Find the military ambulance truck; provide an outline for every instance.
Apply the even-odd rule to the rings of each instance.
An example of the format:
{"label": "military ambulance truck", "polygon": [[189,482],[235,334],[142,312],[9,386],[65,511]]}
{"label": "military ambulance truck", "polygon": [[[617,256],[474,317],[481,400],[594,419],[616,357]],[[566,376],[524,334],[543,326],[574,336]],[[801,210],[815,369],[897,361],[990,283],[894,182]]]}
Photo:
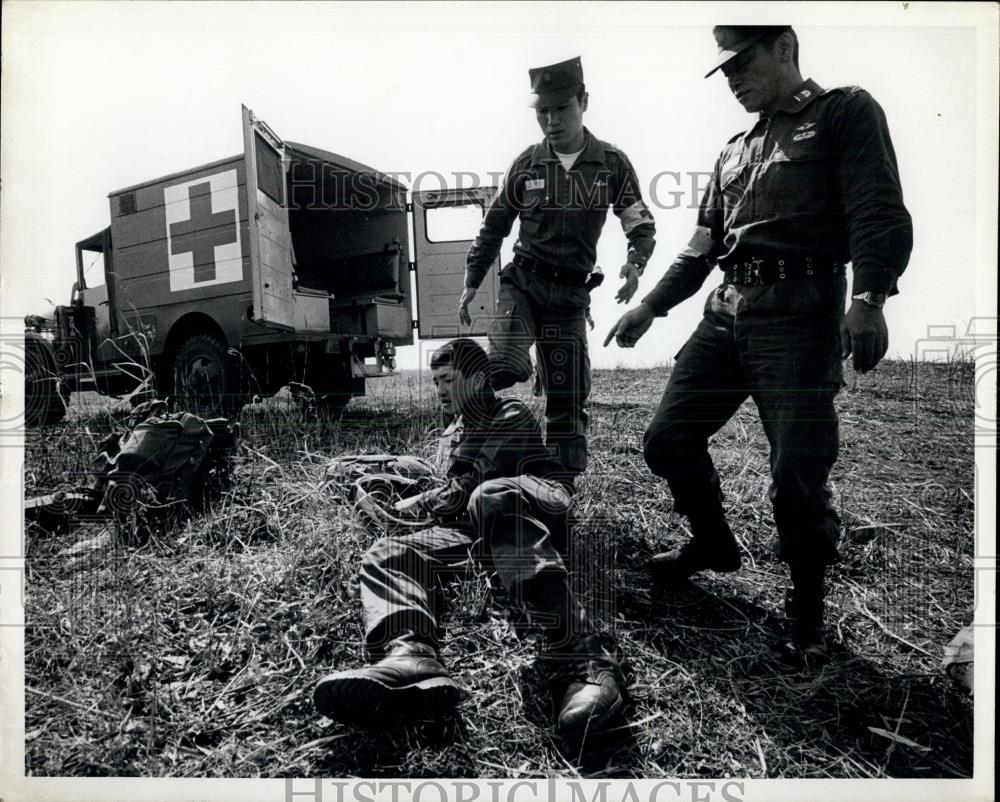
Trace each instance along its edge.
{"label": "military ambulance truck", "polygon": [[[493,187],[412,192],[392,178],[335,153],[281,139],[244,106],[242,154],[110,192],[110,226],[76,243],[76,278],[68,305],[56,307],[53,317],[26,317],[26,420],[30,425],[60,420],[70,391],[81,389],[119,396],[154,381],[159,394],[176,396],[190,408],[233,413],[250,393],[270,394],[291,380],[305,383],[336,404],[365,393],[365,382],[393,371],[397,346],[413,344],[415,330],[424,339],[460,334],[457,313],[465,256]],[[474,327],[460,333],[485,334],[496,293],[497,271],[492,271],[476,298]],[[103,274],[95,281],[85,268],[103,259]]]}

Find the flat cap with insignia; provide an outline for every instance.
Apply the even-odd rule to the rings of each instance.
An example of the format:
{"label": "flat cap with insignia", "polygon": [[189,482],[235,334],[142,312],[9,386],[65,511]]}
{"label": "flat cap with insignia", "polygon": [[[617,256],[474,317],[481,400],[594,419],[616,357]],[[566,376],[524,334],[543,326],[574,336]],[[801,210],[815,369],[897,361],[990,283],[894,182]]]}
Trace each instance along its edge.
{"label": "flat cap with insignia", "polygon": [[559,104],[574,96],[583,86],[583,72],[580,56],[555,64],[529,70],[531,93],[528,105],[534,108]]}
{"label": "flat cap with insignia", "polygon": [[790,25],[767,26],[746,25],[742,26],[720,25],[714,27],[713,32],[719,51],[716,61],[705,77],[709,77],[729,61],[762,39],[770,35],[778,35],[792,29]]}

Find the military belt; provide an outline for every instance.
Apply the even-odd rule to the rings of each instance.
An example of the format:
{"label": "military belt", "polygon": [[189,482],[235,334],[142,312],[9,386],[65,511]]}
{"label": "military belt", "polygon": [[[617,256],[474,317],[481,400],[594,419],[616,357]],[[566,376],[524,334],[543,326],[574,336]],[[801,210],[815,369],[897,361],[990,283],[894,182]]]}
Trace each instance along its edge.
{"label": "military belt", "polygon": [[512,260],[514,265],[531,273],[543,280],[556,284],[573,287],[584,287],[590,275],[577,270],[564,270],[528,257],[515,255]]}
{"label": "military belt", "polygon": [[827,257],[799,256],[788,257],[744,258],[723,268],[726,283],[750,286],[780,282],[780,281],[846,274],[846,266]]}

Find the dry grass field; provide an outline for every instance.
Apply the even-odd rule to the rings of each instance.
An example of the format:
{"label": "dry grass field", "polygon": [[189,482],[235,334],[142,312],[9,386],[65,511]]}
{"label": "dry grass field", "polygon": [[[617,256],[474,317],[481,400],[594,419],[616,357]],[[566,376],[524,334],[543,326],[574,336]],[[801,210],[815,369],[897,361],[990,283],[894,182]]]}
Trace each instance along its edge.
{"label": "dry grass field", "polygon": [[[448,587],[444,658],[472,695],[452,721],[373,732],[350,731],[313,713],[311,687],[322,673],[359,665],[363,658],[355,574],[359,558],[373,538],[345,500],[321,485],[324,457],[361,452],[434,453],[436,419],[429,387],[413,372],[370,384],[369,397],[353,401],[342,416],[270,417],[246,421],[232,488],[202,513],[144,537],[93,522],[66,534],[26,532],[26,773],[37,776],[326,777],[967,777],[972,771],[972,703],[940,671],[943,646],[973,617],[974,365],[962,361],[946,364],[887,362],[869,376],[850,376],[840,399],[842,454],[831,481],[844,524],[843,560],[832,572],[828,618],[834,642],[833,664],[811,673],[786,668],[770,652],[781,626],[788,571],[772,557],[766,443],[752,405],[746,405],[712,443],[734,530],[744,550],[744,570],[734,575],[696,577],[690,589],[668,595],[651,589],[644,565],[650,555],[687,537],[666,489],[648,473],[641,457],[640,438],[665,381],[666,369],[595,371],[591,411],[591,466],[578,497],[572,552],[575,584],[604,628],[615,632],[627,658],[632,704],[611,730],[571,749],[553,738],[545,686],[532,668],[538,644],[481,573]],[[79,483],[109,418],[97,402],[77,395],[67,422],[28,433],[25,484],[29,496]]]}

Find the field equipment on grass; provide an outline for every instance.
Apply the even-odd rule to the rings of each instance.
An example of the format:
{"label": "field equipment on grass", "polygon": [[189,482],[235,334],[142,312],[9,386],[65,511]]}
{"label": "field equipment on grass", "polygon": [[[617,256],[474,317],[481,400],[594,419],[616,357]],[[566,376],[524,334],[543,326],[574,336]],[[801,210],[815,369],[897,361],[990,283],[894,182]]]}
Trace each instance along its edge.
{"label": "field equipment on grass", "polygon": [[418,457],[378,454],[374,455],[346,455],[332,459],[326,466],[324,481],[338,488],[352,504],[355,510],[368,525],[385,534],[404,532],[433,525],[434,519],[413,504],[417,496],[435,487],[439,482],[430,463]]}
{"label": "field equipment on grass", "polygon": [[124,433],[114,433],[105,438],[91,465],[91,478],[88,485],[24,501],[25,520],[50,531],[66,530],[79,520],[112,518],[122,520],[138,515],[146,519],[164,515],[182,508],[200,508],[212,493],[222,488],[229,480],[239,435],[239,425],[222,418],[205,420],[188,412],[169,413],[165,401],[153,400],[139,405],[133,412]]}
{"label": "field equipment on grass", "polygon": [[262,397],[256,394],[251,402],[243,407],[240,414],[243,420],[252,418],[265,419],[270,417],[297,418],[310,418],[316,416],[317,406],[316,393],[308,386],[298,382],[289,382],[270,397]]}

